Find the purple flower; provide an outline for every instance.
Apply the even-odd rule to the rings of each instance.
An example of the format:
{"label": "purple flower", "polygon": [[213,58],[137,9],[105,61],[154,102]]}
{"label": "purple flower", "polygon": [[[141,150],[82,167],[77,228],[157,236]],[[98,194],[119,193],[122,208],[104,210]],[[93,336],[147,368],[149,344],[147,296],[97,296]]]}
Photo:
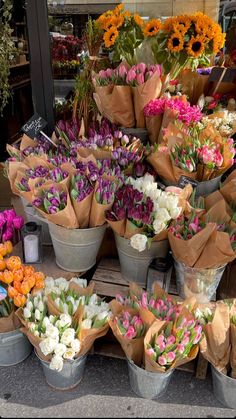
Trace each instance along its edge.
{"label": "purple flower", "polygon": [[3,227],[6,221],[6,220],[5,216],[3,212],[1,212],[0,215],[0,229]]}
{"label": "purple flower", "polygon": [[7,227],[7,228],[2,235],[2,241],[4,242],[12,239],[13,237],[13,231],[12,227]]}
{"label": "purple flower", "polygon": [[58,212],[59,210],[59,208],[54,206],[49,206],[47,212],[50,214],[54,214]]}
{"label": "purple flower", "polygon": [[54,198],[50,198],[49,200],[52,205],[52,206],[57,207],[59,207],[60,203],[60,199],[56,197],[52,197]]}
{"label": "purple flower", "polygon": [[35,198],[32,202],[33,206],[34,206],[38,208],[42,206],[43,202],[44,201],[40,198]]}
{"label": "purple flower", "polygon": [[16,212],[12,209],[8,210],[5,210],[3,213],[5,217],[7,224],[7,226],[11,226],[13,222],[13,220],[16,216],[17,215]]}

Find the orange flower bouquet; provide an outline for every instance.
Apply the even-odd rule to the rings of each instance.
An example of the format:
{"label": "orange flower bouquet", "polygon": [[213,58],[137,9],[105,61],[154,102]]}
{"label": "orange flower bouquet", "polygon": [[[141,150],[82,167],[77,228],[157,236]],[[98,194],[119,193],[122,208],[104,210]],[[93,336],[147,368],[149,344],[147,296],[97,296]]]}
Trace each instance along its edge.
{"label": "orange flower bouquet", "polygon": [[[34,293],[44,287],[44,274],[41,272],[35,272],[35,269],[31,266],[27,265],[27,266],[22,265],[20,257],[16,256],[12,256],[8,258],[0,260],[0,333],[8,332],[16,329],[20,324],[15,314],[15,307],[23,307],[27,301],[26,296],[30,293]],[[11,242],[4,242],[0,248],[0,254],[5,256],[12,251]]]}

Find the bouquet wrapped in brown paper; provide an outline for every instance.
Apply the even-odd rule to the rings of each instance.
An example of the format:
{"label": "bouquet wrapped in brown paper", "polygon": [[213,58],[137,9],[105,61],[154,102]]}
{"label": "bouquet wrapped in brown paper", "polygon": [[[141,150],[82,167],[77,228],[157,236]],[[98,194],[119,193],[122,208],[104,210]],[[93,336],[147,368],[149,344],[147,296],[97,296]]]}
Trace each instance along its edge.
{"label": "bouquet wrapped in brown paper", "polygon": [[42,216],[48,220],[53,223],[64,227],[73,229],[78,227],[78,222],[71,202],[68,189],[66,185],[52,183],[38,188],[35,194],[32,198],[32,204]]}
{"label": "bouquet wrapped in brown paper", "polygon": [[134,309],[130,308],[127,308],[118,312],[113,313],[113,317],[109,320],[109,324],[115,336],[121,345],[121,346],[125,353],[127,358],[133,360],[134,363],[139,366],[141,365],[143,358],[144,340],[144,336],[146,332],[147,326],[142,320],[139,314],[139,310]]}
{"label": "bouquet wrapped in brown paper", "polygon": [[[15,313],[15,310],[13,310],[9,315],[0,317],[0,333],[4,333],[13,331],[20,327],[21,324],[18,318]],[[0,310],[1,312],[1,307]]]}
{"label": "bouquet wrapped in brown paper", "polygon": [[230,358],[231,345],[230,344],[230,317],[229,313],[230,311],[229,307],[225,302],[219,301],[216,305],[215,310],[213,314],[206,323],[207,324],[203,325],[204,337],[200,344],[200,349],[202,354],[216,369],[225,374],[227,374],[227,370]]}
{"label": "bouquet wrapped in brown paper", "polygon": [[106,211],[110,210],[114,201],[115,197],[115,192],[117,188],[118,184],[114,180],[108,179],[99,178],[95,185],[94,191],[92,199],[92,203],[89,223],[89,227],[93,227],[102,226],[106,221]]}
{"label": "bouquet wrapped in brown paper", "polygon": [[164,373],[194,359],[197,355],[199,348],[199,343],[203,337],[202,328],[196,321],[191,313],[184,307],[178,317],[174,322],[161,321],[155,321],[148,330],[144,339],[145,363],[145,367],[146,371]]}
{"label": "bouquet wrapped in brown paper", "polygon": [[236,300],[233,300],[232,305],[230,309],[230,336],[231,348],[230,359],[231,373],[231,377],[235,379],[236,377]]}
{"label": "bouquet wrapped in brown paper", "polygon": [[84,173],[77,172],[71,177],[70,194],[71,200],[80,228],[87,228],[89,224],[90,215],[93,197],[94,192],[94,188],[89,179]]}
{"label": "bouquet wrapped in brown paper", "polygon": [[208,82],[209,76],[209,71],[204,73],[204,69],[199,69],[199,71],[193,71],[189,69],[184,69],[180,74],[178,80],[182,87],[182,92],[187,96],[189,101],[193,105],[197,104],[198,100],[201,95],[205,93]]}

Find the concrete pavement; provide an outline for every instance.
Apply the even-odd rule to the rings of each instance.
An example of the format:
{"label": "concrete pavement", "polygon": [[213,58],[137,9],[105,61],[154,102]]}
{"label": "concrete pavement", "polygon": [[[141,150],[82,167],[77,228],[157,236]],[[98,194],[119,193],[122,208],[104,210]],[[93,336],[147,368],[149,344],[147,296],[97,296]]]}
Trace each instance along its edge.
{"label": "concrete pavement", "polygon": [[123,417],[133,418],[138,417],[162,418],[167,417],[172,418],[177,417],[218,418],[223,417],[236,418],[236,410],[227,409],[216,400],[212,392],[211,375],[209,370],[206,380],[198,380],[190,373],[179,371],[174,372],[166,394],[157,400],[148,400],[137,397],[130,388],[126,361],[119,359],[111,358],[95,355],[88,356],[83,379],[75,389],[68,391],[57,391],[48,386],[45,380],[40,363],[33,352],[30,357],[22,363],[15,366],[0,368],[0,418],[13,417],[26,418],[31,417],[86,418],[93,417],[100,418],[112,417],[116,418]]}

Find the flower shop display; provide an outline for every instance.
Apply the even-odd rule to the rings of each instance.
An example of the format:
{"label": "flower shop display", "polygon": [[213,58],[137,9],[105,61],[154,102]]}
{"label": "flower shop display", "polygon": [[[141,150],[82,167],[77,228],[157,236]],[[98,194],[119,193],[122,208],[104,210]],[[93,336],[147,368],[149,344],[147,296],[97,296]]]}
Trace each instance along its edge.
{"label": "flower shop display", "polygon": [[87,354],[96,338],[103,336],[107,331],[109,326],[108,321],[110,314],[110,310],[108,304],[101,300],[94,294],[92,286],[86,287],[87,283],[86,280],[79,278],[72,278],[69,282],[62,278],[54,279],[50,277],[45,279],[45,291],[42,291],[33,297],[29,296],[27,300],[25,308],[18,310],[17,314],[24,326],[22,330],[26,335],[35,348],[36,353],[42,363],[46,379],[48,384],[56,388],[65,389],[69,389],[77,385],[82,378]]}
{"label": "flower shop display", "polygon": [[[12,248],[9,242],[11,241],[14,245],[18,240],[19,242],[19,234],[20,230],[24,223],[24,218],[16,214],[15,210],[11,209],[8,210],[5,210],[0,212],[0,254],[3,258],[7,253],[12,253]],[[4,248],[6,248],[6,252],[5,254]]]}
{"label": "flower shop display", "polygon": [[52,36],[52,64],[54,72],[54,76],[65,76],[71,78],[71,75],[75,75],[81,64],[78,58],[78,55],[81,49],[82,41],[76,37],[72,35],[68,35],[64,37],[58,36]]}

